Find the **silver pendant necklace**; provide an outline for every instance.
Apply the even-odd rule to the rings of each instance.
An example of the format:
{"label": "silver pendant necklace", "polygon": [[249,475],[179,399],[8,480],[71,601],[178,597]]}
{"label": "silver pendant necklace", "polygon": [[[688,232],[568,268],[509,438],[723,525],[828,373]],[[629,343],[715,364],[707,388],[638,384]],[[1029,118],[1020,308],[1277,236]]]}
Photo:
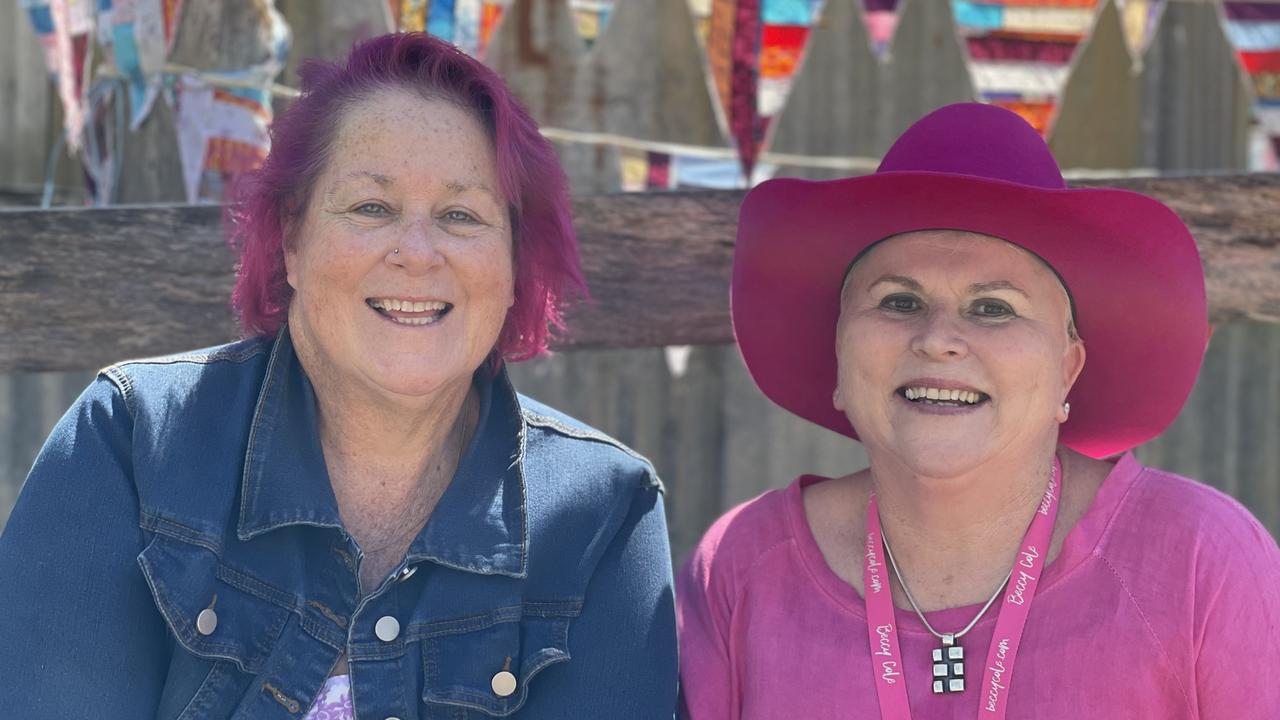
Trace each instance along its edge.
{"label": "silver pendant necklace", "polygon": [[934,629],[919,608],[899,570],[890,547],[887,533],[881,532],[883,543],[889,563],[909,603],[927,630],[941,641],[941,647],[932,650],[932,689],[935,694],[954,693],[964,692],[965,680],[964,648],[957,644],[958,640],[972,629],[994,603],[1008,582],[1013,572],[1012,568],[987,602],[964,628],[955,633],[941,633]]}

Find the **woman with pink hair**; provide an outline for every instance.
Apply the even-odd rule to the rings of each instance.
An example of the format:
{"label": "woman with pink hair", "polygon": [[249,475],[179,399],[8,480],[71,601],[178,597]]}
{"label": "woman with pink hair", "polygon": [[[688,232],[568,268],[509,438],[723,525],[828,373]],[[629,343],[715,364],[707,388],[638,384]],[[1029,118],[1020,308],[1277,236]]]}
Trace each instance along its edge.
{"label": "woman with pink hair", "polygon": [[650,463],[606,435],[514,392],[504,364],[542,354],[568,300],[585,294],[563,173],[549,145],[494,72],[445,43],[421,34],[393,34],[356,45],[343,65],[310,62],[302,68],[302,97],[275,123],[269,159],[243,184],[231,218],[241,261],[234,298],[247,339],[200,352],[122,363],[105,369],[55,429],[32,470],[0,543],[0,714],[17,718],[481,718],[671,718],[675,703],[676,665],[671,568],[660,483]]}

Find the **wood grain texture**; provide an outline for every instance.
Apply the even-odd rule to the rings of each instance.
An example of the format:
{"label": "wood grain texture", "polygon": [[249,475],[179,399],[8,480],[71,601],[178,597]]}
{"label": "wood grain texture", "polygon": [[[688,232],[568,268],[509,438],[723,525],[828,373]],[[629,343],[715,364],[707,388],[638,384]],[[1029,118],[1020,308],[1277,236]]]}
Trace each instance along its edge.
{"label": "wood grain texture", "polygon": [[[208,206],[142,206],[91,210],[21,211],[0,214],[0,337],[0,371],[88,369],[131,357],[166,353],[224,342],[236,336],[229,304],[233,259],[219,228],[220,208]],[[605,195],[578,199],[574,207],[584,266],[594,299],[570,312],[571,335],[561,347],[616,348],[731,342],[728,289],[740,191]],[[1218,323],[1242,318],[1280,323],[1280,195],[1280,175],[1245,175],[1190,178],[1090,181],[1149,193],[1173,207],[1192,228],[1204,257],[1212,319]]]}

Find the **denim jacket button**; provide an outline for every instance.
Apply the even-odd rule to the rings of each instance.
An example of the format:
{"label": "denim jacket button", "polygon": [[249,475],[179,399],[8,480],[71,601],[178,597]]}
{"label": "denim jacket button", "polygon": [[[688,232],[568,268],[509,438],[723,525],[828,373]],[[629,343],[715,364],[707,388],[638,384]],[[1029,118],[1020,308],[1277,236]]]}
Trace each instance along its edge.
{"label": "denim jacket button", "polygon": [[398,576],[398,581],[403,582],[407,580],[415,574],[417,570],[417,566],[407,566],[401,570]]}
{"label": "denim jacket button", "polygon": [[510,671],[503,670],[494,675],[491,681],[491,687],[495,695],[505,698],[511,695],[515,692],[517,685],[517,681],[514,675]]}
{"label": "denim jacket button", "polygon": [[375,633],[378,638],[385,642],[390,642],[394,640],[398,637],[400,630],[400,625],[397,619],[391,616],[384,616],[375,623]]}
{"label": "denim jacket button", "polygon": [[196,628],[199,633],[206,636],[210,635],[215,631],[218,621],[217,613],[211,608],[206,608],[199,613],[196,620]]}

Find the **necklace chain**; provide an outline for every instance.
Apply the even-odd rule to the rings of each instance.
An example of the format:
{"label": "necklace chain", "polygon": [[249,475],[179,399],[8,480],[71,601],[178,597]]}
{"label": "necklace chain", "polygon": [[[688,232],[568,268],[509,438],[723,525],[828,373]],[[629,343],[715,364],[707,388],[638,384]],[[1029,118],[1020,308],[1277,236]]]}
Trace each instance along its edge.
{"label": "necklace chain", "polygon": [[[945,634],[941,633],[934,629],[918,606],[900,572],[890,547],[887,534],[882,531],[881,535],[889,563],[904,592],[909,603],[928,631],[940,640],[945,640]],[[958,639],[970,631],[985,614],[999,596],[1011,577],[1013,570],[1012,566],[1009,572],[986,603],[966,626],[958,632],[949,635],[954,639]]]}
{"label": "necklace chain", "polygon": [[[940,640],[946,641],[946,634],[940,633],[932,627],[914,599],[901,573],[891,550],[888,534],[882,531],[881,536],[889,563],[910,605],[929,632]],[[1014,568],[1012,566],[1005,578],[985,604],[967,625],[959,631],[950,635],[953,640],[958,639],[970,631],[979,621],[994,603],[1011,578]],[[1050,471],[1050,484],[1054,481],[1057,467],[1051,466]]]}

